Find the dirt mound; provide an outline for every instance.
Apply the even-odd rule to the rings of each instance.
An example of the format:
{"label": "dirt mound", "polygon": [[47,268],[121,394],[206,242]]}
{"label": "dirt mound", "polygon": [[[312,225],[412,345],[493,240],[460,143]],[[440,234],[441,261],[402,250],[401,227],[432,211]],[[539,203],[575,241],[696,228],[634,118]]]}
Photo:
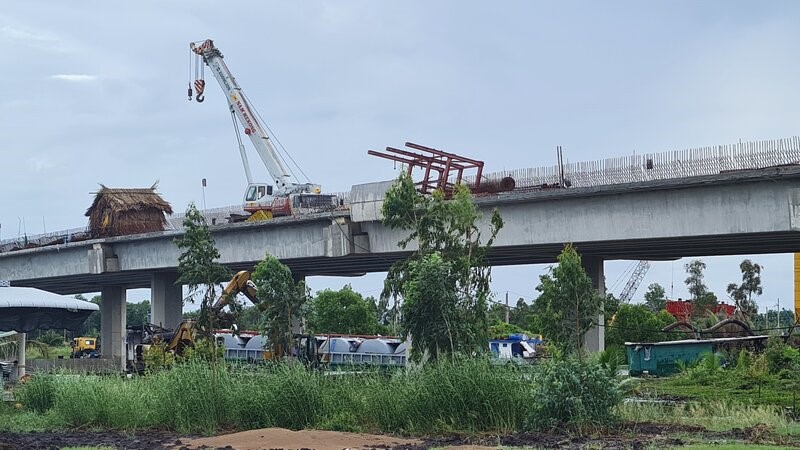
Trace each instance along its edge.
{"label": "dirt mound", "polygon": [[205,438],[193,439],[183,439],[187,449],[209,449],[257,450],[290,449],[341,450],[346,448],[353,449],[371,449],[378,448],[387,449],[399,446],[414,446],[421,445],[420,441],[383,435],[378,435],[312,430],[293,431],[279,428],[267,428]]}

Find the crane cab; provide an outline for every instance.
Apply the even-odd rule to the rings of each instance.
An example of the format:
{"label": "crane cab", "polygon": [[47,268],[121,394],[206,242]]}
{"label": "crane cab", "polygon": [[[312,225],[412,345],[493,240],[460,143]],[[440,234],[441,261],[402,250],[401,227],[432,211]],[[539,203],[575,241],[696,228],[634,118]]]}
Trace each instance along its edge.
{"label": "crane cab", "polygon": [[251,213],[254,213],[261,210],[267,210],[271,209],[274,198],[273,195],[273,186],[262,183],[250,183],[247,188],[244,199],[244,210]]}

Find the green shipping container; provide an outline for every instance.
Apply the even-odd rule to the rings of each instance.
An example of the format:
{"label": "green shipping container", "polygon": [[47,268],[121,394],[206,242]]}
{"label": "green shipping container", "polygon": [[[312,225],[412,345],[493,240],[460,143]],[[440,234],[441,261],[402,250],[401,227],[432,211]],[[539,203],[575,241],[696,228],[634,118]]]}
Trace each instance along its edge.
{"label": "green shipping container", "polygon": [[678,369],[677,362],[681,361],[688,365],[700,359],[705,355],[713,352],[713,340],[682,340],[680,341],[670,341],[654,343],[626,343],[627,356],[629,364],[629,372],[631,376],[638,376],[645,374],[660,376],[666,376],[676,373]]}

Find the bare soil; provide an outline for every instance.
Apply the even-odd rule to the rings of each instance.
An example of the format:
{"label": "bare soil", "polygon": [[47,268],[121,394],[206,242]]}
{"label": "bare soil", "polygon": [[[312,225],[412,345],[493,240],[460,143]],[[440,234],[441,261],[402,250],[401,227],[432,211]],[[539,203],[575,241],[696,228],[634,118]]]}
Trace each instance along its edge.
{"label": "bare soil", "polygon": [[279,428],[267,428],[205,438],[186,440],[188,448],[231,448],[237,450],[305,449],[325,450],[360,449],[389,449],[399,447],[415,447],[422,444],[420,440],[402,438],[385,435],[378,435],[312,430],[293,431]]}
{"label": "bare soil", "polygon": [[134,434],[128,434],[112,431],[65,431],[61,432],[0,433],[0,450],[52,450],[59,450],[65,447],[96,446],[105,446],[118,449],[137,450],[168,450],[180,448],[182,443],[179,436],[175,433],[157,432],[152,431]]}
{"label": "bare soil", "polygon": [[[376,435],[313,430],[293,431],[276,428],[261,429],[209,437],[194,437],[180,436],[174,433],[153,431],[129,434],[112,431],[84,431],[17,433],[0,433],[0,450],[57,449],[73,446],[107,446],[122,450],[276,450],[280,449],[309,450],[375,449],[390,450],[422,450],[434,447],[448,447],[454,450],[488,450],[501,446],[570,449],[634,449],[679,447],[691,441],[770,443],[777,438],[767,429],[762,427],[724,432],[709,432],[700,427],[667,425],[652,423],[623,424],[613,429],[582,436],[564,432],[527,433],[499,436],[488,435],[472,436],[453,435],[421,439],[411,439],[385,435]],[[800,441],[780,437],[781,444],[800,447]]]}

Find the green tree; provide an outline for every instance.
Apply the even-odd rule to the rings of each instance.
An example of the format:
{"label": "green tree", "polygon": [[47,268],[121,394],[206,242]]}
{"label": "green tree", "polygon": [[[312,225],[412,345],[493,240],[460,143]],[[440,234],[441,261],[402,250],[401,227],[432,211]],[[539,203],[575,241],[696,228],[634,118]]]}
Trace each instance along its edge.
{"label": "green tree", "polygon": [[151,322],[149,320],[149,315],[151,311],[151,305],[149,300],[145,300],[139,303],[134,303],[128,302],[126,305],[126,321],[128,327],[140,327]]}
{"label": "green tree", "polygon": [[694,260],[689,263],[685,264],[684,268],[688,276],[685,280],[688,290],[691,295],[693,300],[696,300],[704,296],[708,291],[706,286],[703,280],[704,276],[703,272],[706,268],[706,264],[701,260]]}
{"label": "green tree", "polygon": [[604,314],[608,317],[612,317],[616,314],[620,307],[620,300],[613,295],[613,293],[606,293],[604,302],[603,307]]}
{"label": "green tree", "polygon": [[703,272],[706,268],[706,264],[701,260],[694,260],[684,266],[688,276],[685,280],[688,290],[692,297],[692,313],[693,317],[698,318],[703,317],[717,305],[717,296],[708,290],[703,280],[704,276]]}
{"label": "green tree", "polygon": [[737,308],[744,315],[747,320],[752,322],[755,317],[758,313],[758,306],[753,296],[759,296],[764,292],[761,283],[761,272],[764,267],[748,259],[744,259],[740,264],[740,269],[742,273],[742,283],[738,285],[734,283],[730,283],[727,287],[727,292],[734,301]]}
{"label": "green tree", "polygon": [[[97,311],[93,311],[75,332],[74,337],[82,336],[93,336],[95,337],[99,336],[101,327],[101,315],[99,310]],[[99,295],[94,296],[91,300],[87,300],[85,296],[78,294],[73,297],[79,300],[89,301],[100,306],[102,299]]]}
{"label": "green tree", "polygon": [[183,221],[184,233],[182,237],[174,239],[175,244],[185,251],[179,256],[178,265],[179,278],[176,283],[188,285],[189,293],[187,300],[193,303],[198,295],[202,298],[198,322],[199,333],[200,337],[213,341],[214,318],[210,309],[216,300],[218,283],[230,276],[230,271],[217,261],[220,256],[203,215],[197,210],[194,203],[190,203]]}
{"label": "green tree", "polygon": [[308,320],[310,328],[316,333],[357,334],[365,335],[376,333],[378,326],[376,311],[376,305],[363,298],[361,294],[353,291],[350,285],[346,285],[340,290],[336,291],[328,289],[318,292],[317,296],[311,301],[308,313]]}
{"label": "green tree", "polygon": [[659,283],[653,283],[648,286],[648,289],[644,296],[646,305],[654,312],[658,312],[666,308],[666,300],[665,290]]}
{"label": "green tree", "polygon": [[566,353],[577,353],[579,357],[583,353],[584,337],[590,328],[595,325],[602,308],[604,297],[592,285],[591,279],[583,267],[581,257],[572,245],[568,243],[558,257],[558,264],[550,269],[549,273],[541,276],[539,285],[536,289],[541,293],[534,303],[536,318],[536,330],[557,348]]}
{"label": "green tree", "polygon": [[648,305],[622,304],[612,322],[608,325],[606,333],[606,344],[610,346],[615,345],[623,346],[625,342],[659,342],[674,337],[659,331],[676,320],[664,310],[653,312]]}
{"label": "green tree", "polygon": [[403,174],[388,191],[382,206],[383,224],[389,228],[407,231],[409,236],[398,243],[401,249],[415,241],[419,247],[409,259],[394,264],[387,273],[382,299],[399,296],[403,298],[400,323],[404,334],[413,340],[411,355],[413,360],[420,361],[425,353],[433,360],[459,352],[485,351],[487,327],[486,311],[491,275],[490,267],[484,263],[485,255],[504,223],[495,210],[490,220],[490,236],[485,245],[481,244],[481,233],[477,225],[480,215],[467,186],[459,185],[454,188],[450,199],[439,189],[429,196],[418,193],[410,176]]}
{"label": "green tree", "polygon": [[289,354],[294,342],[293,329],[303,317],[303,309],[308,297],[307,289],[303,281],[295,282],[292,276],[291,270],[272,255],[267,255],[264,260],[257,264],[251,278],[257,289],[257,296],[263,320],[263,332],[267,336],[270,348],[274,355],[281,357]]}

